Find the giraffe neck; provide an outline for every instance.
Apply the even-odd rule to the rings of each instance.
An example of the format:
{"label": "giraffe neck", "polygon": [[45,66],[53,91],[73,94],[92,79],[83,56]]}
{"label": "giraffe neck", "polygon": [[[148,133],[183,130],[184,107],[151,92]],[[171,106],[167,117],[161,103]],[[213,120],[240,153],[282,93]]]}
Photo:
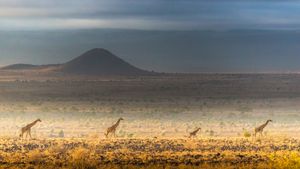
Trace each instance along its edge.
{"label": "giraffe neck", "polygon": [[31,127],[35,125],[38,121],[39,120],[35,120],[35,121],[29,124],[28,126]]}
{"label": "giraffe neck", "polygon": [[269,121],[267,121],[264,125],[263,123],[263,128],[264,128],[268,125]]}
{"label": "giraffe neck", "polygon": [[117,127],[118,126],[121,120],[120,119],[116,122],[115,127]]}

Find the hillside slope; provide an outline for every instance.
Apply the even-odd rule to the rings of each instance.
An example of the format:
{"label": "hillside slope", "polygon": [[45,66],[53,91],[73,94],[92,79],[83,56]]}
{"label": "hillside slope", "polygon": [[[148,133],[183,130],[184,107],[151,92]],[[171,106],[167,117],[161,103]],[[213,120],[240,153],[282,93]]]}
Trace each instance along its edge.
{"label": "hillside slope", "polygon": [[62,64],[42,65],[20,64],[9,65],[1,68],[1,70],[24,71],[32,71],[42,73],[49,73],[53,72],[58,73],[62,73],[80,75],[139,75],[151,75],[156,73],[151,72],[140,69],[128,63],[105,49],[100,48],[96,48],[86,52],[72,60],[68,62]]}

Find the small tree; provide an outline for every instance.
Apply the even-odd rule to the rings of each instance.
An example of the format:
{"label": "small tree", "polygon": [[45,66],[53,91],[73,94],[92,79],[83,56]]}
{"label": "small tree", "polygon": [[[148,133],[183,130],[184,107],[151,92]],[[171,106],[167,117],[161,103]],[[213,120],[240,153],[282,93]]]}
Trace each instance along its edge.
{"label": "small tree", "polygon": [[58,135],[61,139],[62,138],[64,137],[64,132],[65,131],[61,130]]}

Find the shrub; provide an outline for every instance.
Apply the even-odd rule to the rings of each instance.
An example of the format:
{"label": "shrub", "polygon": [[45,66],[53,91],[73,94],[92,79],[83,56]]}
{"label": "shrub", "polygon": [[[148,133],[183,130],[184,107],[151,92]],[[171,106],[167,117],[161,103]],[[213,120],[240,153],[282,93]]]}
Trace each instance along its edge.
{"label": "shrub", "polygon": [[247,137],[251,137],[251,133],[248,131],[244,131],[243,135],[245,136],[243,137],[249,138]]}
{"label": "shrub", "polygon": [[64,138],[64,132],[65,131],[61,130],[58,135],[60,138]]}
{"label": "shrub", "polygon": [[79,148],[75,148],[70,154],[71,158],[71,162],[72,168],[77,169],[89,169],[96,168],[96,166],[95,161],[92,161],[91,156],[91,150],[81,147],[77,147]]}

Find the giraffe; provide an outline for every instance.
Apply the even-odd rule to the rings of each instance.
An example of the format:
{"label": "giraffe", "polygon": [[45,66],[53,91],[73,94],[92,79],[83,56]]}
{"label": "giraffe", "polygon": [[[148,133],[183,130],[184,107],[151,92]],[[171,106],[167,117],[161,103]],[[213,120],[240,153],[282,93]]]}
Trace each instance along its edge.
{"label": "giraffe", "polygon": [[111,127],[107,128],[107,130],[105,134],[105,135],[107,138],[110,133],[114,135],[115,138],[115,135],[116,129],[119,125],[121,120],[125,120],[123,118],[119,118],[117,122],[113,125]]}
{"label": "giraffe", "polygon": [[197,134],[199,130],[201,130],[200,126],[199,128],[198,128],[192,132],[188,133],[190,134],[189,137],[189,138],[196,137]]}
{"label": "giraffe", "polygon": [[270,122],[272,122],[272,120],[267,120],[265,123],[255,128],[254,135],[256,138],[256,134],[259,133],[260,133],[261,136],[264,129],[268,124]]}
{"label": "giraffe", "polygon": [[38,119],[36,120],[31,123],[30,123],[24,127],[21,128],[21,132],[20,136],[22,139],[25,132],[26,134],[26,139],[28,134],[29,135],[31,139],[31,128],[38,122],[42,122],[40,121],[42,120]]}

